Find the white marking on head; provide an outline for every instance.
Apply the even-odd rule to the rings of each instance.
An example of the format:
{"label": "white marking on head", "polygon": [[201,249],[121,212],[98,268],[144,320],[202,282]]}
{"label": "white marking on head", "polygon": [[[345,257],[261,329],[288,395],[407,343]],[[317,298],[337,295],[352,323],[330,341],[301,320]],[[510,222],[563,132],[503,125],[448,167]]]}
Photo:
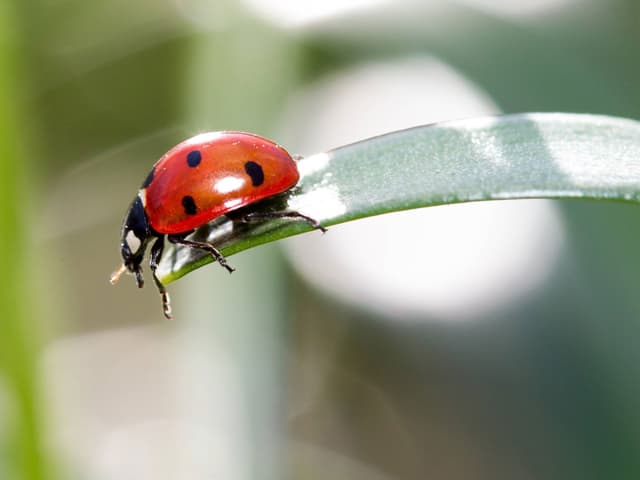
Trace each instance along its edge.
{"label": "white marking on head", "polygon": [[140,189],[138,193],[138,197],[139,197],[144,208],[145,206],[146,208],[146,188],[144,189]]}
{"label": "white marking on head", "polygon": [[132,253],[134,254],[137,252],[141,245],[141,241],[135,234],[133,230],[130,230],[127,234],[125,238],[126,243]]}

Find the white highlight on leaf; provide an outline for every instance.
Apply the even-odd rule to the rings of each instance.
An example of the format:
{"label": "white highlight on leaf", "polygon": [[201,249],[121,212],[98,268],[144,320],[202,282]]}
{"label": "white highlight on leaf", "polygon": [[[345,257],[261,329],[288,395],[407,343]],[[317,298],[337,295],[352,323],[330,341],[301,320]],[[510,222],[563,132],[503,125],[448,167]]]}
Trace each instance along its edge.
{"label": "white highlight on leaf", "polygon": [[288,209],[292,211],[297,211],[309,216],[320,222],[324,219],[338,217],[344,214],[347,208],[345,204],[341,199],[338,191],[335,186],[327,186],[323,187],[319,187],[298,197],[292,197],[288,205]]}
{"label": "white highlight on leaf", "polygon": [[330,158],[328,154],[324,153],[319,153],[311,156],[300,159],[297,163],[297,168],[299,172],[301,177],[304,177],[325,169],[329,162]]}

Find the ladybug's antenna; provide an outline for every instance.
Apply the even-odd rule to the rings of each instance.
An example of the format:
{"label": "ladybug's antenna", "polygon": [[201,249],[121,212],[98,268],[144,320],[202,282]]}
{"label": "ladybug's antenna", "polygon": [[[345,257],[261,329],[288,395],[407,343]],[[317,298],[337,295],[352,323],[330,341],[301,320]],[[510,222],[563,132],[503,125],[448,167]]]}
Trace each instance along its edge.
{"label": "ladybug's antenna", "polygon": [[111,274],[110,281],[111,284],[114,285],[118,282],[121,276],[126,270],[126,267],[123,263],[119,268]]}

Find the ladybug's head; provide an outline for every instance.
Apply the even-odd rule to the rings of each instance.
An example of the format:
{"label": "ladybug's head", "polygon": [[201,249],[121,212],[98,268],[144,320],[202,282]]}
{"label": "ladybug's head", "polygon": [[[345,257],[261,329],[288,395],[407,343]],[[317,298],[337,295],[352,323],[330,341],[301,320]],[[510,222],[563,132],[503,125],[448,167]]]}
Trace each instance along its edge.
{"label": "ladybug's head", "polygon": [[111,277],[111,283],[115,284],[121,275],[127,270],[135,275],[137,284],[141,288],[144,283],[142,272],[141,265],[148,242],[152,234],[150,230],[141,197],[138,195],[131,205],[125,217],[122,228],[121,245],[121,253],[123,260],[123,264],[120,269],[113,273]]}

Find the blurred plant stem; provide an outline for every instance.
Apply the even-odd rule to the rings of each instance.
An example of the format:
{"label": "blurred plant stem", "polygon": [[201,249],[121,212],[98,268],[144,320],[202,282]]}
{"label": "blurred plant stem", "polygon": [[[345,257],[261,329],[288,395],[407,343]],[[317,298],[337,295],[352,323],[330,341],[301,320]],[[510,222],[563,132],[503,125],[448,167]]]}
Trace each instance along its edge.
{"label": "blurred plant stem", "polygon": [[0,391],[0,463],[0,477],[9,480],[30,480],[51,478],[46,471],[42,446],[41,420],[37,400],[37,338],[30,307],[37,292],[30,291],[28,272],[29,268],[28,253],[30,249],[28,221],[29,185],[28,177],[29,155],[23,146],[27,145],[26,116],[21,88],[21,34],[18,4],[11,2],[0,2],[0,263],[4,281],[0,289],[0,388],[7,391]]}

